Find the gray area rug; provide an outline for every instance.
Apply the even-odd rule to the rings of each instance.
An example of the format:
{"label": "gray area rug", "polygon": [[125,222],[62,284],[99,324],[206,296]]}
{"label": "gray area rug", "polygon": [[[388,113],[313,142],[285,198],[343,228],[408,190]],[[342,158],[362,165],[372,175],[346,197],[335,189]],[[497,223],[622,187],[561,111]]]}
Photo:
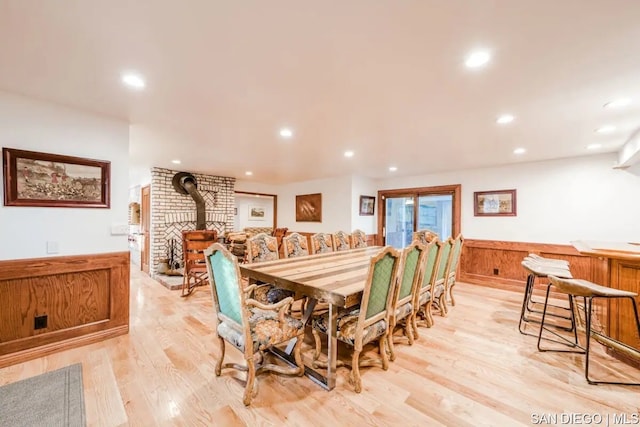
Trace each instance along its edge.
{"label": "gray area rug", "polygon": [[20,427],[25,426],[86,426],[82,372],[82,364],[75,364],[70,366],[0,387],[0,426]]}

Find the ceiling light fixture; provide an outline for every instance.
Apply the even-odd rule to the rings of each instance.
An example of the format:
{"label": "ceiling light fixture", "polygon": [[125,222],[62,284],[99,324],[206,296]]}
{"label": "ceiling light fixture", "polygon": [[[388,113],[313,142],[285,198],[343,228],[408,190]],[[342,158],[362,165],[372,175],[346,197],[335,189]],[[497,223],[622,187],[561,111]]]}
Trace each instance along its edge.
{"label": "ceiling light fixture", "polygon": [[122,82],[128,86],[135,89],[143,89],[145,86],[145,82],[143,78],[139,74],[133,73],[126,73],[122,75]]}
{"label": "ceiling light fixture", "polygon": [[350,158],[354,156],[354,152],[350,150],[349,151],[345,151],[344,154],[345,157]]}
{"label": "ceiling light fixture", "polygon": [[245,174],[247,176],[252,176],[253,174],[253,172],[251,171],[246,171]]}
{"label": "ceiling light fixture", "polygon": [[467,56],[465,63],[466,67],[471,68],[478,68],[483,66],[487,64],[491,57],[488,51],[484,50],[476,51]]}
{"label": "ceiling light fixture", "polygon": [[495,123],[502,124],[506,124],[510,123],[514,120],[515,116],[509,114],[506,114],[499,116]]}
{"label": "ceiling light fixture", "polygon": [[282,128],[279,133],[281,137],[286,138],[291,138],[293,135],[293,133],[291,129],[287,128]]}
{"label": "ceiling light fixture", "polygon": [[594,150],[598,149],[602,147],[602,144],[596,143],[592,143],[594,144],[589,144],[587,147],[588,150]]}
{"label": "ceiling light fixture", "polygon": [[608,109],[612,109],[625,107],[631,104],[632,100],[629,98],[621,98],[605,103],[602,108]]}
{"label": "ceiling light fixture", "polygon": [[525,148],[517,148],[512,152],[517,155],[521,155],[527,152]]}
{"label": "ceiling light fixture", "polygon": [[175,159],[171,161],[173,164],[181,164],[181,160]]}
{"label": "ceiling light fixture", "polygon": [[607,126],[603,126],[595,130],[596,133],[605,134],[611,133],[615,131],[616,129],[616,127],[611,125],[605,125]]}
{"label": "ceiling light fixture", "polygon": [[397,170],[398,168],[394,166],[390,166],[392,167],[389,167],[389,171],[392,172],[398,171]]}

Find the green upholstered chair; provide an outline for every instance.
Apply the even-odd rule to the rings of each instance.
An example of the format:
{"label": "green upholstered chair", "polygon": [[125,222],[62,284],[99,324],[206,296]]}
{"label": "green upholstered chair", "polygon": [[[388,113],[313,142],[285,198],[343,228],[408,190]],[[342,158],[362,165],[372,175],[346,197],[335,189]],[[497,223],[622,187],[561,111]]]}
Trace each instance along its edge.
{"label": "green upholstered chair", "polygon": [[435,284],[438,276],[438,267],[440,264],[441,246],[441,242],[436,240],[429,243],[426,247],[425,255],[423,259],[424,266],[424,270],[422,271],[421,284],[414,303],[414,311],[412,319],[413,331],[414,338],[418,340],[419,336],[417,321],[418,316],[422,317],[426,326],[431,327],[434,323],[432,312],[432,307],[434,300],[439,304],[443,293],[444,287],[439,288],[435,293],[435,297],[433,298],[435,288]]}
{"label": "green upholstered chair", "polygon": [[434,295],[438,300],[438,306],[441,317],[446,317],[448,310],[446,294],[448,290],[447,285],[447,279],[448,267],[450,264],[453,253],[452,249],[454,241],[452,238],[449,238],[442,242],[436,242],[440,247],[440,257],[436,279],[434,286]]}
{"label": "green upholstered chair", "polygon": [[[214,305],[218,320],[217,335],[220,344],[221,354],[215,368],[216,376],[220,376],[223,368],[233,368],[248,372],[243,401],[248,406],[257,391],[255,380],[256,372],[265,370],[290,375],[302,375],[304,371],[300,350],[300,346],[303,340],[304,326],[301,321],[288,315],[293,298],[286,298],[275,304],[263,304],[252,298],[257,285],[244,287],[242,283],[237,259],[222,245],[217,242],[204,251],[208,273],[212,284],[211,288]],[[297,367],[293,368],[285,368],[275,365],[264,363],[264,351],[275,345],[286,342],[295,337],[298,338],[293,352]],[[243,353],[246,366],[230,363],[223,364],[225,353],[225,340]]]}
{"label": "green upholstered chair", "polygon": [[324,253],[333,252],[334,250],[333,240],[331,234],[323,233],[317,233],[311,236],[311,254],[319,254]]}
{"label": "green upholstered chair", "polygon": [[392,301],[392,309],[390,315],[389,337],[388,340],[390,352],[390,360],[395,361],[395,354],[393,334],[395,327],[404,322],[404,335],[408,338],[409,345],[413,345],[412,318],[414,310],[416,298],[419,290],[423,271],[425,267],[424,258],[426,254],[427,246],[418,241],[414,241],[403,250],[400,266],[400,272]]}
{"label": "green upholstered chair", "polygon": [[308,245],[306,237],[295,232],[282,238],[283,252],[283,256],[286,258],[290,258],[309,255]]}
{"label": "green upholstered chair", "polygon": [[[349,345],[354,347],[352,359],[350,380],[353,384],[357,393],[361,392],[362,384],[359,370],[360,366],[370,366],[380,362],[384,370],[388,370],[387,338],[389,315],[392,305],[392,299],[399,264],[400,254],[397,250],[391,247],[385,247],[379,254],[371,258],[369,269],[360,305],[339,312],[337,316],[337,339]],[[321,350],[320,332],[328,334],[328,313],[313,318],[312,324],[315,341],[314,366],[324,365],[318,360]],[[360,360],[360,355],[365,345],[377,341],[381,360],[366,359]]]}
{"label": "green upholstered chair", "polygon": [[366,234],[361,230],[357,229],[352,232],[351,239],[351,247],[354,249],[367,247]]}
{"label": "green upholstered chair", "polygon": [[342,231],[339,231],[333,234],[333,239],[335,251],[343,251],[351,249],[350,242],[350,236],[346,233]]}
{"label": "green upholstered chair", "polygon": [[446,293],[451,301],[451,305],[455,307],[455,299],[453,293],[453,288],[456,283],[456,274],[458,267],[464,241],[462,234],[459,234],[455,239],[453,243],[451,257],[449,263],[447,267],[446,278]]}

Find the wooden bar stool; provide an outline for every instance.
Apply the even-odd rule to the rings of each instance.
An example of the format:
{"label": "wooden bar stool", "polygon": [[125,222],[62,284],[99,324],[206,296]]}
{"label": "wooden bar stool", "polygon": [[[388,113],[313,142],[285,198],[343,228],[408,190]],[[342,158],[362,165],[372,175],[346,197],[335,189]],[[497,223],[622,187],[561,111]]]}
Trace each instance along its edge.
{"label": "wooden bar stool", "polygon": [[[524,328],[527,323],[539,323],[541,322],[528,316],[534,313],[542,314],[542,310],[534,308],[534,304],[542,304],[544,301],[535,301],[533,298],[534,287],[536,278],[546,278],[550,275],[563,278],[573,278],[569,268],[568,261],[545,258],[531,254],[525,257],[521,263],[524,268],[529,273],[526,282],[519,324],[519,330],[521,334],[533,336],[538,336],[539,334],[528,333]],[[569,320],[572,323],[570,327],[554,325],[568,331],[575,330],[575,324],[574,319],[569,312],[573,310],[571,298],[569,300],[569,307],[554,305],[550,305],[560,311],[564,314],[552,313],[548,314],[559,319]],[[550,284],[547,284],[547,294],[549,289]]]}
{"label": "wooden bar stool", "polygon": [[[544,305],[538,341],[538,351],[569,352],[585,353],[585,378],[589,384],[607,384],[630,385],[638,386],[640,383],[632,382],[597,381],[589,378],[590,342],[592,337],[601,344],[621,352],[630,357],[640,361],[640,350],[632,347],[601,332],[592,330],[592,318],[593,300],[597,298],[611,299],[618,298],[631,300],[638,334],[640,338],[640,321],[635,300],[638,296],[638,293],[601,286],[585,280],[560,278],[549,274],[549,279],[556,290],[569,296],[570,301],[577,297],[583,297],[585,301],[584,309],[586,326],[585,324],[586,343],[585,347],[580,346],[575,333],[575,342],[567,341],[567,345],[580,350],[569,350],[547,349],[541,347],[542,334],[546,327],[545,322],[549,289],[547,291],[547,298]],[[576,313],[572,311],[572,317]],[[573,323],[575,324],[575,317]]]}

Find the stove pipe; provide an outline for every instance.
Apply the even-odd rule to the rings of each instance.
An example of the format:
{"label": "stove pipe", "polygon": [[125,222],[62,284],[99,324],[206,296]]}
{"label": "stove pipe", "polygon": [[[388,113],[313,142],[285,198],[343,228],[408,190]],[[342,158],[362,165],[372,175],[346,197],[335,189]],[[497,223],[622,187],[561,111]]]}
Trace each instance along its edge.
{"label": "stove pipe", "polygon": [[179,172],[174,175],[172,181],[173,187],[178,193],[186,195],[187,194],[191,195],[196,204],[196,230],[206,230],[205,202],[202,196],[197,189],[197,180],[192,174],[185,172]]}

